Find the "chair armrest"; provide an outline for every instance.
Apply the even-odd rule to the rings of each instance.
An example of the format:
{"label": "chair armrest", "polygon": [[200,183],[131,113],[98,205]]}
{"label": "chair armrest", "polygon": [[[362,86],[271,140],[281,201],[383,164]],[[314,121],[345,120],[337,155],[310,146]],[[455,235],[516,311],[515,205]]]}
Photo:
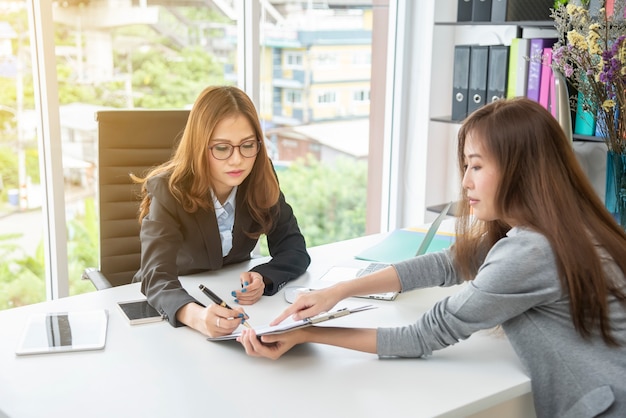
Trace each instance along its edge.
{"label": "chair armrest", "polygon": [[82,280],[90,280],[96,289],[99,290],[107,289],[112,287],[111,283],[108,280],[100,271],[95,268],[86,268],[82,275]]}

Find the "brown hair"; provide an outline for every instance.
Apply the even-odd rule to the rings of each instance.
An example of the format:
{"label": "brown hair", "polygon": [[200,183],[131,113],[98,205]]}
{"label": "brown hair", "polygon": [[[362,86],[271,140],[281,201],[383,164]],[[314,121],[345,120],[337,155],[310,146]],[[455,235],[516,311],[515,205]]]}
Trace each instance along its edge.
{"label": "brown hair", "polygon": [[154,176],[163,175],[169,176],[169,190],[187,212],[193,213],[199,209],[214,210],[210,192],[213,186],[209,168],[208,145],[217,124],[225,118],[241,115],[246,118],[254,130],[257,139],[262,143],[250,174],[240,186],[239,193],[244,192],[244,201],[249,208],[252,217],[261,227],[261,231],[247,231],[251,236],[256,237],[271,230],[274,217],[272,213],[278,201],[280,192],[278,182],[265,146],[265,140],[253,102],[242,90],[231,86],[212,86],[203,90],[194,103],[181,139],[173,156],[170,160],[152,170],[144,178],[132,177],[136,182],[142,184],[142,200],[139,213],[139,223],[149,212],[150,198],[146,190],[146,182]]}
{"label": "brown hair", "polygon": [[[569,295],[571,314],[575,328],[584,337],[589,337],[593,327],[598,326],[607,344],[617,344],[610,331],[607,297],[612,294],[622,301],[626,300],[622,283],[607,276],[602,267],[601,258],[594,245],[599,245],[611,256],[621,271],[626,274],[626,234],[614,220],[598,197],[576,159],[572,146],[555,118],[539,104],[526,98],[506,99],[484,106],[470,115],[458,133],[458,163],[462,178],[464,173],[464,148],[468,137],[479,140],[485,152],[496,161],[500,171],[499,187],[494,201],[500,219],[511,219],[544,235],[549,241],[555,254],[561,283]],[[465,279],[473,279],[486,253],[511,228],[502,221],[471,221],[469,204],[460,204],[460,217],[457,223],[457,240],[454,248],[456,262]],[[462,201],[467,203],[467,192],[462,190]]]}

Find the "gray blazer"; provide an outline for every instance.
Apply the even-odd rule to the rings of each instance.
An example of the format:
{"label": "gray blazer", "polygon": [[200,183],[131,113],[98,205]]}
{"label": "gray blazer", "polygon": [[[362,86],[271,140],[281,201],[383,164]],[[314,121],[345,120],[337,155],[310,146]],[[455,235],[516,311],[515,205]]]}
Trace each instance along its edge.
{"label": "gray blazer", "polygon": [[[258,230],[259,226],[252,219],[243,198],[247,185],[246,181],[239,186],[236,198],[235,220],[233,230],[233,247],[226,257],[222,256],[221,240],[214,210],[199,209],[196,213],[187,213],[169,191],[166,177],[160,176],[148,180],[146,187],[152,199],[149,214],[143,219],[140,233],[141,243],[141,267],[134,277],[133,282],[141,281],[141,288],[150,304],[166,316],[172,325],[180,326],[175,317],[178,309],[190,302],[197,302],[181,285],[178,276],[219,269],[226,265],[249,260],[257,241],[247,236],[246,231]],[[272,260],[250,269],[261,274],[266,282],[264,295],[273,295],[289,281],[303,274],[310,263],[304,238],[300,231],[291,207],[287,204],[281,191],[279,201],[275,208],[276,218],[274,227],[267,236],[268,246]]]}

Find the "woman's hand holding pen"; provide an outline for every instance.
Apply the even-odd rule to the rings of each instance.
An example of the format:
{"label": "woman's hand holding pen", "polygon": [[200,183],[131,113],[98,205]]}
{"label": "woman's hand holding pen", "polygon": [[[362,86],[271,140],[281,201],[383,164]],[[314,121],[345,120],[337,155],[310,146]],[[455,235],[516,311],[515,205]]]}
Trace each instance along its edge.
{"label": "woman's hand holding pen", "polygon": [[236,302],[242,305],[251,305],[258,301],[263,296],[265,285],[262,275],[257,272],[249,271],[240,274],[241,288],[231,292],[231,294],[235,299]]}
{"label": "woman's hand holding pen", "polygon": [[216,337],[230,334],[242,323],[242,319],[247,317],[241,308],[235,309],[231,309],[215,304],[210,304],[206,308],[197,303],[193,302],[185,305],[179,309],[176,315],[177,320],[210,337]]}
{"label": "woman's hand holding pen", "polygon": [[242,324],[242,320],[247,317],[241,308],[230,309],[216,304],[211,304],[207,309],[204,319],[205,326],[209,332],[209,336],[214,337],[226,335],[230,334]]}

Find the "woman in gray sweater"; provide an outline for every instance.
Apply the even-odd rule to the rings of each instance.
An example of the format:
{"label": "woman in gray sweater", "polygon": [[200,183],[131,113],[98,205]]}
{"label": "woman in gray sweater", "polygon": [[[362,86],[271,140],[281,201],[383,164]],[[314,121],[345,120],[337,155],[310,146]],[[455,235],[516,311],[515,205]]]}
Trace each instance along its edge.
{"label": "woman in gray sweater", "polygon": [[245,330],[239,339],[249,355],[276,359],[297,344],[315,342],[375,353],[382,357],[421,357],[467,338],[474,332],[501,325],[531,378],[536,412],[539,417],[626,417],[626,235],[604,207],[578,164],[570,143],[551,114],[534,101],[519,98],[495,102],[474,112],[461,127],[458,139],[458,161],[462,179],[462,202],[456,228],[457,238],[452,249],[413,258],[361,278],[339,283],[327,289],[303,294],[272,323],[277,323],[291,315],[296,319],[308,317],[330,309],[345,297],[388,291],[405,291],[432,286],[449,286],[469,281],[458,293],[439,302],[413,324],[395,328],[359,329],[311,327],[279,335],[264,335],[258,341],[253,330]]}

